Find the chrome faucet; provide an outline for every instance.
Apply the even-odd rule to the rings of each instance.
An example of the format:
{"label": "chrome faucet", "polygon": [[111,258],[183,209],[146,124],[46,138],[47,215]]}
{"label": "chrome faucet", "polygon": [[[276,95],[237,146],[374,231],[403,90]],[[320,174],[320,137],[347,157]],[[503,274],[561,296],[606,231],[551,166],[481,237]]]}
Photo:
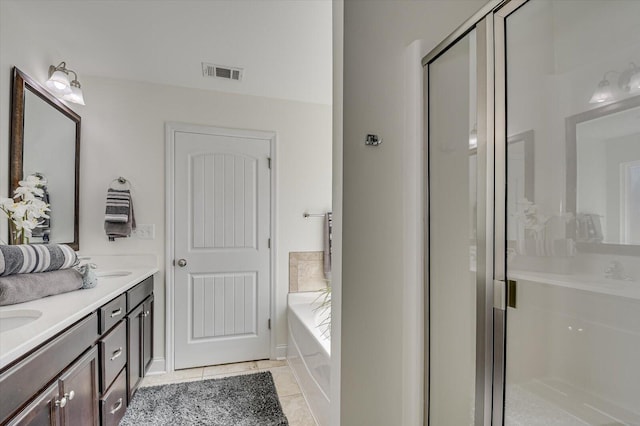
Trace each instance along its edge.
{"label": "chrome faucet", "polygon": [[629,276],[624,273],[624,268],[622,264],[618,261],[612,261],[609,266],[605,270],[605,278],[616,280],[633,281],[633,279]]}

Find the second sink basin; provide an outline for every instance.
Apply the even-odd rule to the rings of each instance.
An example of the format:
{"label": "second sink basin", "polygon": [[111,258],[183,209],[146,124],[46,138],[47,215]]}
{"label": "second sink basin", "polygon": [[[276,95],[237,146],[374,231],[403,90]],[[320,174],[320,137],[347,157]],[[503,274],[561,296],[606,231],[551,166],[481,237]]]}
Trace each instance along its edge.
{"label": "second sink basin", "polygon": [[126,276],[131,275],[132,271],[116,270],[112,270],[114,271],[108,270],[110,271],[96,271],[95,273],[98,278],[109,278],[122,277]]}
{"label": "second sink basin", "polygon": [[29,309],[18,309],[14,310],[11,310],[0,312],[0,333],[14,329],[30,323],[36,320],[42,315],[41,311]]}

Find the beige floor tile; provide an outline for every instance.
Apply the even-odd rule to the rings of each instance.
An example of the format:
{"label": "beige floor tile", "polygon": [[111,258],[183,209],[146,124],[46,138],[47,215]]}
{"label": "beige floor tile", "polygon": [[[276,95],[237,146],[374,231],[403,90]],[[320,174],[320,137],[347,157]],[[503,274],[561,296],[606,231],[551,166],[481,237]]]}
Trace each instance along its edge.
{"label": "beige floor tile", "polygon": [[194,368],[196,369],[180,370],[165,374],[147,376],[143,380],[141,386],[152,386],[164,384],[184,382],[201,380],[202,378],[203,368]]}
{"label": "beige floor tile", "polygon": [[316,426],[316,423],[311,414],[304,398],[302,394],[284,397],[280,397],[280,401],[282,406],[283,411],[289,422],[289,426]]}
{"label": "beige floor tile", "polygon": [[267,369],[277,367],[287,366],[288,365],[286,360],[258,360],[260,361],[256,361],[257,367],[259,369]]}
{"label": "beige floor tile", "polygon": [[203,377],[213,376],[228,375],[233,373],[250,372],[257,372],[257,367],[256,362],[252,361],[251,362],[247,362],[231,364],[227,364],[205,367],[204,366]]}
{"label": "beige floor tile", "polygon": [[271,368],[267,371],[271,371],[277,392],[280,398],[302,393],[295,378],[292,372],[288,366],[279,367]]}

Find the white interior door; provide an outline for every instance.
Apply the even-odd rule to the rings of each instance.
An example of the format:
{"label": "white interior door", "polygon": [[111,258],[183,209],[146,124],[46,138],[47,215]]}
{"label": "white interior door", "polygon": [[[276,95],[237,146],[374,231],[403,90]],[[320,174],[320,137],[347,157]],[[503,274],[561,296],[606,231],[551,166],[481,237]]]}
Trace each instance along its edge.
{"label": "white interior door", "polygon": [[174,277],[174,365],[176,369],[268,358],[270,353],[270,334],[268,325],[270,308],[270,175],[269,171],[270,137],[262,138],[204,128],[199,132],[174,131]]}

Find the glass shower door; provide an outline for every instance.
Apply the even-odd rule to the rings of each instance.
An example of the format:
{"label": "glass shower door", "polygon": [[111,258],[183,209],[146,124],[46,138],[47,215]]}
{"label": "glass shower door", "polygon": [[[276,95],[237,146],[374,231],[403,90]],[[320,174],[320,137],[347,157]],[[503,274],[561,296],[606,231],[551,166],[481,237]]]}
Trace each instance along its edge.
{"label": "glass shower door", "polygon": [[640,234],[640,178],[637,171],[640,157],[640,2],[632,0],[532,0],[506,13],[495,25],[502,31],[505,51],[506,131],[504,137],[507,152],[506,279],[515,282],[507,287],[510,306],[506,308],[505,394],[504,423],[510,425],[640,425]]}
{"label": "glass shower door", "polygon": [[473,30],[450,47],[428,66],[429,132],[428,156],[429,160],[429,316],[429,425],[473,425],[475,396],[476,328],[476,172],[477,168],[476,135],[476,84],[475,55],[476,31]]}

